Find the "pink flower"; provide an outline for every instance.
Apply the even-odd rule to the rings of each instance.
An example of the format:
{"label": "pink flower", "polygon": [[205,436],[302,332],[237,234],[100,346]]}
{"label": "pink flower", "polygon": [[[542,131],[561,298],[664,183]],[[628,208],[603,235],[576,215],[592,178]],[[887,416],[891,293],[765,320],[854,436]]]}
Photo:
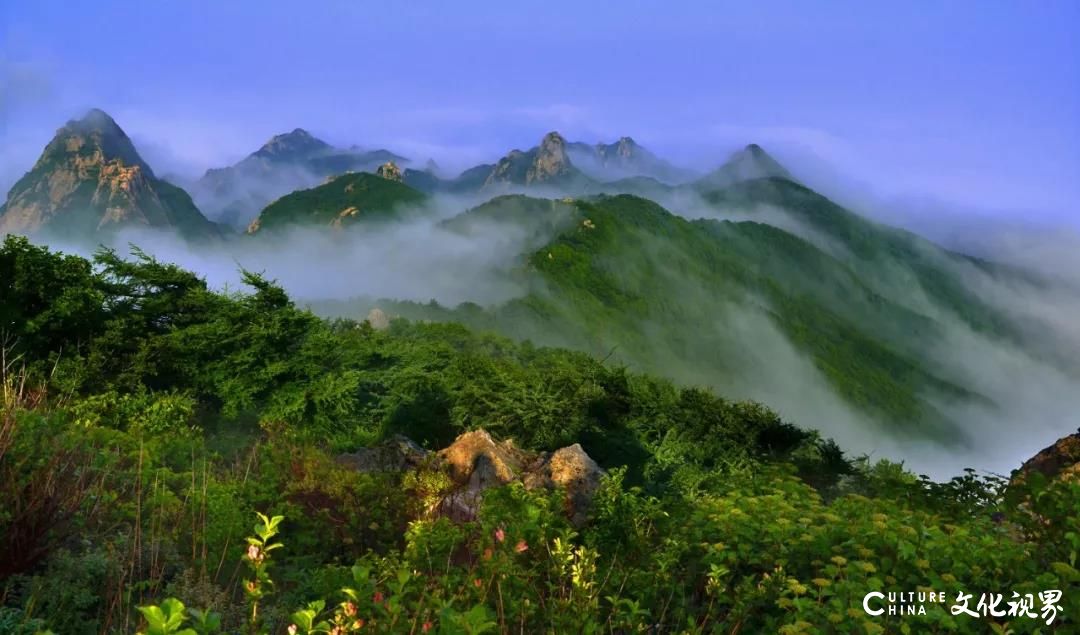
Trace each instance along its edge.
{"label": "pink flower", "polygon": [[343,606],[343,610],[345,614],[350,617],[355,616],[357,612],[357,608],[355,604],[351,602],[345,602]]}
{"label": "pink flower", "polygon": [[484,585],[482,579],[478,578],[474,579],[473,583],[476,588],[480,588]]}
{"label": "pink flower", "polygon": [[505,533],[501,527],[495,530],[495,537],[498,542],[503,542],[505,538]]}
{"label": "pink flower", "polygon": [[373,602],[377,604],[382,603],[384,599],[384,595],[379,591],[375,591],[373,598]]}
{"label": "pink flower", "polygon": [[258,546],[254,545],[249,545],[247,552],[247,557],[251,560],[256,561],[259,557],[260,551]]}
{"label": "pink flower", "polygon": [[290,624],[287,630],[288,634],[289,635],[296,635],[298,631],[298,627],[294,624]]}
{"label": "pink flower", "polygon": [[422,632],[426,632],[430,631],[433,626],[432,622],[428,621],[425,621],[422,625]]}
{"label": "pink flower", "polygon": [[521,553],[525,551],[529,548],[525,540],[519,540],[515,546],[515,550],[517,553]]}

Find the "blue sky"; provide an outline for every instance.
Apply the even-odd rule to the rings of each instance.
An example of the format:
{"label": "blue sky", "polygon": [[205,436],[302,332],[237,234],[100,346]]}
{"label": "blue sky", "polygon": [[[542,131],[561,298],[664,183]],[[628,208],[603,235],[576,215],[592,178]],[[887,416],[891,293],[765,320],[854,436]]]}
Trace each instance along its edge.
{"label": "blue sky", "polygon": [[560,2],[331,2],[3,0],[0,4],[0,187],[7,188],[31,163],[59,125],[93,105],[112,113],[159,172],[192,173],[237,160],[275,133],[302,126],[335,143],[388,147],[418,158],[433,157],[452,168],[495,158],[511,147],[531,147],[550,128],[589,142],[628,134],[662,154],[691,164],[717,164],[737,146],[754,141],[797,163],[811,157],[830,172],[890,196],[921,196],[962,206],[1061,219],[1074,216],[1080,196],[1080,7],[1079,2],[791,2]]}

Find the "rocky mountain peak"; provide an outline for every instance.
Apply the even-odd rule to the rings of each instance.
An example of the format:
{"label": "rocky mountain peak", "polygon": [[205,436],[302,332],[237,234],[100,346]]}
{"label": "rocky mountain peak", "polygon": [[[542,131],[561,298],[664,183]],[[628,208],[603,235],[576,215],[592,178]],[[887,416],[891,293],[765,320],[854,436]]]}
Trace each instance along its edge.
{"label": "rocky mountain peak", "polygon": [[616,143],[616,153],[620,156],[628,158],[634,155],[640,147],[631,137],[625,136],[619,139]]}
{"label": "rocky mountain peak", "polygon": [[12,187],[0,218],[0,233],[8,232],[29,234],[46,229],[77,239],[97,231],[130,224],[158,227],[175,227],[191,236],[217,235],[216,228],[203,217],[183,190],[156,178],[152,170],[140,156],[128,136],[108,114],[99,109],[93,109],[80,119],[67,122],[45,148],[32,169]]}
{"label": "rocky mountain peak", "polygon": [[254,155],[273,160],[290,160],[332,150],[331,145],[311,135],[308,131],[298,127],[290,132],[273,136]]}
{"label": "rocky mountain peak", "polygon": [[570,171],[571,164],[566,152],[566,141],[559,133],[553,131],[545,135],[526,174],[526,184],[548,181],[563,175]]}
{"label": "rocky mountain peak", "polygon": [[377,167],[376,175],[385,179],[399,182],[403,182],[403,175],[401,170],[393,161],[389,161]]}
{"label": "rocky mountain peak", "polygon": [[51,142],[47,145],[38,162],[47,164],[73,155],[82,157],[84,162],[101,163],[117,161],[128,167],[137,167],[144,173],[152,175],[152,171],[139,155],[130,139],[110,115],[102,110],[95,108],[79,119],[69,121],[59,129]]}

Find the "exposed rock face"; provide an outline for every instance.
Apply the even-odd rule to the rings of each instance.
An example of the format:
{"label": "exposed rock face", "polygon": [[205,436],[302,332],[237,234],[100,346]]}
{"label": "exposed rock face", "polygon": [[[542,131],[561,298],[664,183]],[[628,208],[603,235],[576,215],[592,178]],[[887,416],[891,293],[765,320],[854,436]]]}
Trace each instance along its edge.
{"label": "exposed rock face", "polygon": [[557,487],[565,488],[567,494],[566,511],[572,522],[579,526],[585,524],[587,510],[599,485],[603,470],[588,455],[578,443],[568,447],[559,449],[549,456],[544,456],[539,465],[534,467],[524,478],[524,485],[530,489],[541,487],[551,489]]}
{"label": "exposed rock face", "polygon": [[127,225],[175,229],[188,238],[207,238],[218,234],[216,227],[202,215],[182,189],[159,179],[139,155],[131,141],[115,121],[102,111],[93,109],[83,119],[70,121],[58,131],[30,172],[17,182],[10,191],[0,222],[0,233],[34,233],[45,230],[76,239],[89,237],[96,232],[116,229]]}
{"label": "exposed rock face", "polygon": [[485,430],[475,430],[461,435],[448,447],[439,453],[452,480],[459,484],[481,484],[485,486],[508,483],[519,476],[527,458],[524,452],[516,448],[511,441],[496,442]]}
{"label": "exposed rock face", "polygon": [[[585,523],[588,509],[604,472],[585,452],[578,443],[550,454],[530,452],[517,447],[509,440],[497,441],[482,429],[463,433],[449,446],[431,456],[403,437],[395,437],[382,445],[337,457],[340,464],[363,471],[411,470],[427,463],[426,469],[444,470],[454,487],[437,506],[438,513],[458,521],[475,519],[484,490],[520,481],[528,489],[544,488],[549,489],[562,488],[566,491],[565,508],[568,517],[577,527]],[[427,462],[427,458],[434,458],[434,462]]]}
{"label": "exposed rock face", "polygon": [[401,169],[392,161],[388,161],[377,168],[376,175],[386,179],[399,182],[403,182],[403,177]]}
{"label": "exposed rock face", "polygon": [[569,173],[571,165],[566,152],[566,141],[558,132],[550,132],[544,137],[526,174],[526,184],[550,181],[556,179]]}
{"label": "exposed rock face", "polygon": [[526,152],[513,150],[496,164],[484,182],[484,187],[507,185],[521,185],[526,186],[562,182],[581,176],[572,165],[567,154],[565,140],[558,132],[549,132],[542,140],[540,145]]}
{"label": "exposed rock face", "polygon": [[523,184],[531,161],[530,154],[514,149],[497,163],[484,183],[484,187],[500,184]]}
{"label": "exposed rock face", "polygon": [[652,158],[651,153],[648,153],[630,137],[622,137],[613,144],[608,144],[598,143],[595,147],[595,152],[602,163],[607,164],[631,165],[642,157],[642,155],[648,154],[648,158]]}
{"label": "exposed rock face", "polygon": [[1080,431],[1060,439],[1052,445],[1044,449],[1023,464],[1013,477],[1014,483],[1033,473],[1041,473],[1050,480],[1058,479],[1065,480],[1080,480]]}

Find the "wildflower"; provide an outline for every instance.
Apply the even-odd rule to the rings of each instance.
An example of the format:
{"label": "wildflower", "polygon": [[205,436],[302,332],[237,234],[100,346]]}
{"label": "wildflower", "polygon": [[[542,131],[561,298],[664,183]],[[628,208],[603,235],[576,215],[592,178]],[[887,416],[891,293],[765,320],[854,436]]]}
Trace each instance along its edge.
{"label": "wildflower", "polygon": [[501,527],[495,530],[494,536],[499,543],[503,542],[505,538],[505,532]]}
{"label": "wildflower", "polygon": [[521,553],[525,551],[529,548],[525,540],[519,540],[515,546],[515,550],[517,553]]}
{"label": "wildflower", "polygon": [[296,624],[290,624],[287,629],[288,635],[296,635],[298,631],[298,628]]}
{"label": "wildflower", "polygon": [[425,621],[422,625],[422,632],[426,632],[430,631],[433,626],[432,622],[430,621]]}
{"label": "wildflower", "polygon": [[258,586],[256,580],[251,580],[246,583],[246,588],[250,593],[254,593]]}
{"label": "wildflower", "polygon": [[249,545],[247,552],[247,556],[249,560],[255,561],[259,561],[260,552],[259,547],[255,545]]}
{"label": "wildflower", "polygon": [[486,548],[488,549],[485,549],[482,556],[484,560],[488,560],[492,558],[493,552],[491,548]]}
{"label": "wildflower", "polygon": [[346,616],[352,617],[356,615],[357,611],[357,608],[355,604],[351,602],[345,602],[343,605],[343,610]]}
{"label": "wildflower", "polygon": [[478,578],[474,579],[473,583],[476,588],[480,588],[484,585],[482,579]]}
{"label": "wildflower", "polygon": [[374,595],[373,596],[373,602],[377,604],[382,603],[384,599],[384,595],[379,591],[375,591]]}
{"label": "wildflower", "polygon": [[353,622],[352,627],[354,630],[358,630],[362,628],[366,622],[362,619],[358,619]]}

